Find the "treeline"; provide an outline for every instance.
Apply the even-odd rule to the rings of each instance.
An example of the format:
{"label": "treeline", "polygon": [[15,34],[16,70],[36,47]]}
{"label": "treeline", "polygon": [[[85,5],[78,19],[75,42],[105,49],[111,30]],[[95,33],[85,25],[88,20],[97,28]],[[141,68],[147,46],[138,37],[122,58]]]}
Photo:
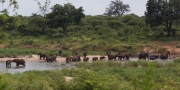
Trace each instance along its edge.
{"label": "treeline", "polygon": [[[40,47],[46,44],[59,44],[56,46],[62,48],[66,49],[73,48],[84,50],[105,50],[109,49],[115,51],[116,51],[120,49],[137,49],[136,45],[133,45],[139,43],[141,44],[149,42],[147,41],[158,40],[167,40],[166,35],[166,27],[162,26],[154,27],[149,27],[145,22],[145,17],[140,17],[134,14],[125,15],[120,17],[108,16],[104,16],[100,15],[96,16],[86,16],[82,18],[80,23],[72,23],[66,28],[67,34],[65,37],[63,28],[59,27],[57,28],[53,28],[49,27],[48,21],[49,20],[41,16],[35,14],[31,16],[22,16],[20,15],[16,17],[10,17],[8,27],[5,28],[4,32],[6,32],[7,39],[6,42],[7,43],[12,46],[13,45],[17,46],[22,45],[31,45]],[[171,39],[172,40],[178,39],[178,32],[176,32],[176,36]],[[142,45],[137,45],[140,46]]]}
{"label": "treeline", "polygon": [[[99,39],[108,39],[112,38],[117,39],[120,41],[125,41],[136,42],[140,40],[149,39],[157,39],[161,37],[165,37],[166,33],[166,29],[164,26],[160,26],[151,28],[145,24],[145,17],[140,17],[134,14],[129,14],[131,15],[125,15],[121,17],[105,16],[100,16],[102,15],[96,16],[86,16],[81,20],[80,24],[71,23],[67,28],[67,37],[82,37],[80,36],[93,37]],[[10,17],[8,27],[4,31],[8,33],[14,34],[18,36],[40,36],[44,35],[48,37],[49,38],[60,38],[64,37],[63,32],[64,32],[62,28],[52,28],[48,27],[49,25],[46,19],[40,16],[28,16],[30,17],[18,15],[20,16],[14,17]],[[15,20],[19,19],[18,20],[18,21]]]}

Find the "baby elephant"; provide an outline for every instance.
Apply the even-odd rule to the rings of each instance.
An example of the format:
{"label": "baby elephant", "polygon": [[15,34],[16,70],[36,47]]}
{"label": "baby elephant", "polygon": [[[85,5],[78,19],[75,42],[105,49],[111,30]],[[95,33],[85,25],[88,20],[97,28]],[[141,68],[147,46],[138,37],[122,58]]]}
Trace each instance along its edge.
{"label": "baby elephant", "polygon": [[97,61],[98,59],[98,57],[94,57],[93,56],[92,61]]}
{"label": "baby elephant", "polygon": [[11,67],[11,64],[12,60],[6,60],[6,68]]}
{"label": "baby elephant", "polygon": [[15,59],[11,61],[16,63],[16,66],[22,65],[25,66],[25,60],[21,59]]}
{"label": "baby elephant", "polygon": [[105,56],[101,56],[100,59],[100,60],[104,60],[105,58]]}
{"label": "baby elephant", "polygon": [[68,56],[70,57],[66,57],[66,63],[71,63],[72,62],[72,58],[74,57]]}
{"label": "baby elephant", "polygon": [[159,55],[155,54],[151,54],[153,55],[149,55],[149,59],[152,60],[158,59],[159,57]]}
{"label": "baby elephant", "polygon": [[88,61],[90,59],[88,57],[84,57],[83,60],[84,61]]}

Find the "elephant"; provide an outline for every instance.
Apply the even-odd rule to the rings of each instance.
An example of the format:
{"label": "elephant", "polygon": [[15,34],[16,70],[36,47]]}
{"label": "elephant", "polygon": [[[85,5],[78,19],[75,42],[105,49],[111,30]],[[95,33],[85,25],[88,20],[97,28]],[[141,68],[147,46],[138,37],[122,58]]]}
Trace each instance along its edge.
{"label": "elephant", "polygon": [[112,59],[116,60],[116,58],[118,55],[119,54],[115,55],[112,55],[110,51],[109,53],[108,50],[106,53],[108,57],[108,60],[114,60]]}
{"label": "elephant", "polygon": [[74,62],[78,61],[79,63],[80,59],[76,57],[73,57],[72,60],[72,62]]}
{"label": "elephant", "polygon": [[58,50],[59,55],[63,54],[62,53],[62,50]]}
{"label": "elephant", "polygon": [[66,57],[66,63],[71,63],[72,62],[72,58],[74,57],[69,56],[71,57]]}
{"label": "elephant", "polygon": [[100,60],[103,60],[107,57],[104,56],[100,56]]}
{"label": "elephant", "polygon": [[80,62],[81,60],[79,53],[77,56],[76,54],[77,61]]}
{"label": "elephant", "polygon": [[118,60],[129,60],[130,53],[128,52],[119,52],[117,58],[118,56]]}
{"label": "elephant", "polygon": [[87,51],[84,51],[83,54],[84,57],[88,56],[87,55]]}
{"label": "elephant", "polygon": [[46,56],[46,62],[50,62],[48,61],[52,62],[52,60],[51,56]]}
{"label": "elephant", "polygon": [[118,60],[125,60],[126,56],[126,54],[124,53],[119,53],[117,57],[118,57]]}
{"label": "elephant", "polygon": [[11,61],[16,63],[16,66],[22,65],[25,66],[25,60],[23,59],[14,59]]}
{"label": "elephant", "polygon": [[169,58],[170,58],[170,51],[164,51],[166,52],[162,52],[160,56],[161,61],[162,60],[165,60]]}
{"label": "elephant", "polygon": [[57,59],[57,55],[55,55],[50,57],[53,59],[51,60],[57,62],[56,57]]}
{"label": "elephant", "polygon": [[40,61],[42,57],[43,59],[43,61],[46,57],[46,54],[40,53],[38,53],[38,57],[40,57]]}
{"label": "elephant", "polygon": [[6,68],[11,67],[11,64],[12,60],[6,60]]}
{"label": "elephant", "polygon": [[97,61],[98,59],[98,57],[94,57],[93,56],[92,61]]}
{"label": "elephant", "polygon": [[57,62],[56,57],[58,56],[56,55],[54,56],[46,56],[46,62],[53,62],[53,61]]}
{"label": "elephant", "polygon": [[72,58],[72,62],[76,62],[76,61],[80,62],[81,60],[80,55],[78,54]]}
{"label": "elephant", "polygon": [[148,60],[148,53],[144,51],[142,51],[138,54],[138,58],[141,59],[145,59],[146,61],[146,57]]}
{"label": "elephant", "polygon": [[155,54],[151,54],[150,56],[149,54],[149,60],[154,60],[159,58],[159,55]]}
{"label": "elephant", "polygon": [[83,60],[84,61],[88,61],[90,59],[88,57],[84,57]]}

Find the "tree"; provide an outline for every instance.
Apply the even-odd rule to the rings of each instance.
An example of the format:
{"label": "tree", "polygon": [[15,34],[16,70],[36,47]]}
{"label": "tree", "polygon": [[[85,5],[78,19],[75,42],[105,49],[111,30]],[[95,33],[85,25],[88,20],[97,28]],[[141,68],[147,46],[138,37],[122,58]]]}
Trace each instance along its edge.
{"label": "tree", "polygon": [[46,17],[46,15],[49,11],[49,6],[51,2],[49,1],[51,0],[46,0],[45,3],[46,4],[42,6],[41,3],[38,2],[39,8],[41,10],[38,11],[39,15],[44,16],[42,17]]}
{"label": "tree", "polygon": [[179,16],[180,14],[180,1],[178,0],[149,0],[146,5],[146,10],[145,14],[146,18],[145,20],[147,24],[148,24],[152,27],[156,26],[163,25],[166,27],[167,31],[167,36],[170,37],[171,35],[171,30],[173,29],[171,29],[174,22],[180,18]]}
{"label": "tree", "polygon": [[64,32],[64,36],[66,36],[67,35],[66,30],[69,25],[73,23],[79,24],[78,23],[80,22],[81,18],[85,17],[85,15],[83,13],[84,9],[83,11],[82,7],[80,7],[76,9],[71,3],[66,3],[68,4],[64,4],[64,6],[58,4],[54,5],[51,9],[52,10],[51,13],[47,14],[46,17],[48,20],[48,25],[53,28],[57,28],[59,27],[63,28]]}
{"label": "tree", "polygon": [[36,26],[41,29],[42,32],[44,32],[47,27],[47,23],[46,19],[40,16],[36,16],[32,17],[32,18],[29,22],[30,25]]}
{"label": "tree", "polygon": [[[18,0],[0,0],[1,5],[2,3],[2,8],[0,10],[0,39],[1,43],[3,39],[4,40],[7,38],[4,32],[3,31],[6,26],[7,28],[8,22],[8,18],[9,20],[8,13],[9,13],[8,9],[11,7],[13,7],[13,11],[14,11],[16,16],[17,15],[19,14],[15,11],[18,9],[19,9]],[[50,0],[46,0],[45,6],[49,6],[47,5],[50,3],[47,3],[51,1]],[[8,4],[8,7],[6,8],[3,7],[3,4]],[[37,1],[40,8],[41,10],[41,6],[39,1],[38,0],[34,0]],[[16,23],[19,24],[19,21],[16,17]],[[47,12],[45,10],[42,12]],[[47,7],[43,7],[45,8]]]}
{"label": "tree", "polygon": [[104,15],[109,16],[113,16],[111,15],[117,16],[121,16],[125,14],[125,13],[130,11],[130,8],[128,4],[123,4],[123,2],[119,0],[115,0],[117,1],[111,1],[111,5],[110,3],[109,7],[106,8]]}

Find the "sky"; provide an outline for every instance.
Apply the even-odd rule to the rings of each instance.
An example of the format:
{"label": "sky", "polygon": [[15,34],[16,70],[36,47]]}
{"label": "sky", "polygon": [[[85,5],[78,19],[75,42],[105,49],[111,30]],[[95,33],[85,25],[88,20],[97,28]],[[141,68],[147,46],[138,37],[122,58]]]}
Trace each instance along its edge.
{"label": "sky", "polygon": [[[50,6],[49,8],[56,4],[58,4],[62,5],[69,2],[70,3],[76,7],[76,8],[83,7],[84,11],[84,14],[87,15],[93,15],[91,16],[98,15],[102,15],[105,11],[105,9],[110,5],[108,4],[112,3],[110,2],[115,0],[49,0],[51,1]],[[37,13],[39,11],[39,7],[36,1],[34,0],[16,0],[18,1],[19,9],[17,11],[19,15],[26,16],[31,16],[33,12],[34,13]],[[133,13],[139,16],[144,16],[144,13],[146,9],[146,6],[147,0],[120,0],[124,3],[122,4],[127,4],[131,7],[130,8],[131,11],[126,14],[129,14]],[[9,10],[9,14],[12,15],[16,14],[12,11],[11,7]],[[1,11],[3,7],[6,8],[7,8],[7,3],[5,3],[2,8],[2,4],[0,7],[0,9]],[[42,5],[44,5],[45,1],[46,0],[37,0],[40,1]],[[50,10],[49,11],[50,13]]]}

